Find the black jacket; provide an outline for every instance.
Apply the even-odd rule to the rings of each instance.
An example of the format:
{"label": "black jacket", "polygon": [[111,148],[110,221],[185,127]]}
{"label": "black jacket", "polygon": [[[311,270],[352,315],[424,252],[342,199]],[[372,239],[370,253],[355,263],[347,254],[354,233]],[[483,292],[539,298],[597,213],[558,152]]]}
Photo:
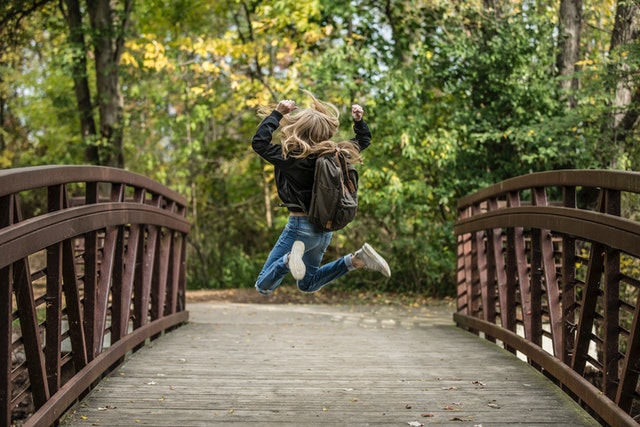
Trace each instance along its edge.
{"label": "black jacket", "polygon": [[[316,158],[312,156],[305,158],[295,158],[288,156],[287,160],[283,158],[281,145],[272,144],[272,135],[277,129],[283,116],[279,111],[275,110],[262,121],[252,140],[252,146],[255,152],[267,161],[275,166],[275,178],[279,197],[285,205],[303,203],[305,207],[309,206],[313,184]],[[362,120],[354,123],[353,129],[356,135],[353,140],[359,147],[361,152],[370,145],[371,133],[366,123]],[[303,212],[301,208],[288,206],[290,211]]]}

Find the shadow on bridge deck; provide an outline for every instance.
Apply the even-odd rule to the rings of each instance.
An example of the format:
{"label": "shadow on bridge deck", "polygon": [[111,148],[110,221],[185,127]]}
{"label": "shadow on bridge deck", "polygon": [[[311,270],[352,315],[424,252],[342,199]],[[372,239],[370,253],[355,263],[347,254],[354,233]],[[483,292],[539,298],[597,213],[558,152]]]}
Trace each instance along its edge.
{"label": "shadow on bridge deck", "polygon": [[599,425],[570,399],[538,372],[513,356],[490,343],[455,327],[452,322],[452,310],[445,308],[408,309],[396,307],[358,307],[307,305],[262,305],[197,303],[189,305],[190,323],[150,344],[132,356],[77,405],[61,424],[65,426],[200,426],[257,424],[263,426],[370,426],[433,425],[468,426],[594,426]]}

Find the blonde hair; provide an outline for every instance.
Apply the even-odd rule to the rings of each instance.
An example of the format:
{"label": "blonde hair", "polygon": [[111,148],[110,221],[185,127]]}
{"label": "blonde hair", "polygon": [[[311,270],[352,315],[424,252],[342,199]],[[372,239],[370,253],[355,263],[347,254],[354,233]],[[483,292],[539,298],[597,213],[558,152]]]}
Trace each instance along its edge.
{"label": "blonde hair", "polygon": [[[362,159],[357,144],[352,141],[344,141],[336,142],[331,139],[338,133],[340,112],[336,106],[328,102],[318,100],[313,94],[305,90],[305,94],[311,98],[311,107],[300,109],[284,116],[281,121],[282,151],[283,157],[304,158],[311,156],[319,156],[337,151],[342,152],[349,163],[361,163]],[[261,115],[265,115],[265,109],[261,109]]]}

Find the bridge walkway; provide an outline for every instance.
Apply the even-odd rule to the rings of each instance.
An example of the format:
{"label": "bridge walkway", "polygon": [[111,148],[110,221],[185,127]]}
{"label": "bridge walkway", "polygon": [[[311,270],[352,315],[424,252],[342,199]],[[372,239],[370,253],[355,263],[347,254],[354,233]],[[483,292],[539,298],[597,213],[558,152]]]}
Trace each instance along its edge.
{"label": "bridge walkway", "polygon": [[194,303],[187,305],[191,318],[188,324],[158,339],[132,355],[73,408],[62,422],[61,426],[213,426],[220,425],[301,426],[384,426],[421,425],[498,427],[503,426],[595,426],[599,425],[563,392],[531,367],[495,345],[454,326],[452,319],[453,307],[402,308],[395,306],[270,305],[218,303]]}

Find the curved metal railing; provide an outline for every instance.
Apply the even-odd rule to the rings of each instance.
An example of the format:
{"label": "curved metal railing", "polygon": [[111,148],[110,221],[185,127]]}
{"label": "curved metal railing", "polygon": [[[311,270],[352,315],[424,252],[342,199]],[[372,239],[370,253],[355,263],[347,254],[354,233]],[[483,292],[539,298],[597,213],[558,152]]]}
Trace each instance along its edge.
{"label": "curved metal railing", "polygon": [[24,425],[47,426],[52,424],[103,375],[121,362],[125,355],[163,332],[189,320],[185,307],[185,280],[186,236],[190,228],[186,218],[185,198],[146,177],[119,169],[88,166],[44,166],[0,171],[0,337],[0,425],[11,425],[15,418],[27,419]]}
{"label": "curved metal railing", "polygon": [[461,199],[458,204],[458,220],[455,226],[458,243],[458,309],[453,318],[459,326],[479,334],[528,360],[531,364],[553,379],[604,424],[614,426],[637,426],[640,418],[640,397],[638,393],[640,366],[640,220],[640,173],[596,170],[566,170],[531,174],[504,181]]}

